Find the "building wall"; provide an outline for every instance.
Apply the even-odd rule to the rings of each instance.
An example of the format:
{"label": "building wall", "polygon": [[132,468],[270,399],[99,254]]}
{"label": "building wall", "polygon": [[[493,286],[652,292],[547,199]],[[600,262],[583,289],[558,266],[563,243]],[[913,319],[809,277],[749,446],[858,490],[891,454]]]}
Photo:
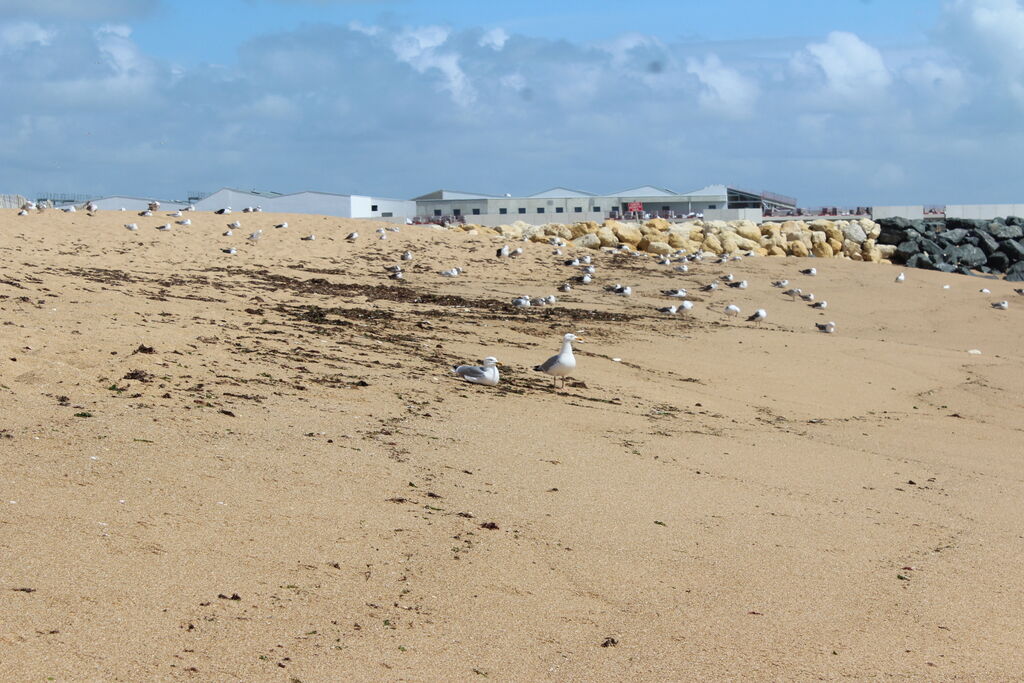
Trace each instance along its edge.
{"label": "building wall", "polygon": [[909,220],[915,220],[924,218],[924,207],[921,205],[892,205],[890,206],[877,206],[871,207],[871,215],[874,220],[878,220],[884,218],[892,218],[896,217],[905,218]]}
{"label": "building wall", "polygon": [[704,219],[709,220],[722,220],[726,221],[743,220],[748,220],[759,223],[763,220],[763,212],[759,209],[708,209],[703,211]]}
{"label": "building wall", "polygon": [[999,217],[1016,216],[1024,216],[1024,204],[975,204],[973,205],[947,205],[945,211],[946,217],[989,220]]}
{"label": "building wall", "polygon": [[[119,211],[122,207],[127,211],[136,212],[146,210],[151,199],[115,196],[92,200],[97,206],[99,210]],[[188,204],[181,202],[170,202],[160,201],[160,211],[166,210],[171,211],[187,208]]]}

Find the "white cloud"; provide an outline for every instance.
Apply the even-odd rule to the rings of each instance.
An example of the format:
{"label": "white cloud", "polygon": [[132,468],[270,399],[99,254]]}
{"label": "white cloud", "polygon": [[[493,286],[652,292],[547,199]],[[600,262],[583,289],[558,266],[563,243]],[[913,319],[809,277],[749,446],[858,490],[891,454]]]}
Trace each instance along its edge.
{"label": "white cloud", "polygon": [[807,45],[805,52],[795,58],[794,65],[798,73],[806,73],[816,67],[824,76],[826,86],[831,93],[845,98],[865,100],[877,96],[890,85],[892,78],[881,53],[854,34],[840,31],[832,31],[824,42]]}
{"label": "white cloud", "polygon": [[441,53],[437,49],[446,43],[451,32],[447,29],[439,26],[428,26],[415,29],[407,29],[395,36],[391,43],[392,49],[399,60],[408,64],[421,74],[435,69],[443,75],[443,89],[447,90],[456,104],[467,107],[476,101],[476,92],[460,65],[460,55],[453,50]]}
{"label": "white cloud", "polygon": [[736,118],[749,117],[759,94],[759,88],[754,81],[745,77],[736,70],[725,65],[717,55],[712,54],[702,60],[692,59],[687,61],[687,72],[696,76],[704,87],[698,98],[699,103],[707,109]]}
{"label": "white cloud", "polygon": [[506,31],[499,27],[490,30],[482,35],[478,44],[482,47],[488,47],[498,51],[502,50],[509,37]]}
{"label": "white cloud", "polygon": [[20,50],[32,45],[46,46],[50,45],[56,35],[56,30],[44,28],[39,23],[28,21],[21,21],[12,23],[0,24],[0,52],[7,50]]}
{"label": "white cloud", "polygon": [[1016,0],[955,0],[947,5],[944,25],[941,34],[950,48],[973,64],[982,74],[989,75],[997,88],[1006,88],[1018,104],[1024,105],[1024,5]]}

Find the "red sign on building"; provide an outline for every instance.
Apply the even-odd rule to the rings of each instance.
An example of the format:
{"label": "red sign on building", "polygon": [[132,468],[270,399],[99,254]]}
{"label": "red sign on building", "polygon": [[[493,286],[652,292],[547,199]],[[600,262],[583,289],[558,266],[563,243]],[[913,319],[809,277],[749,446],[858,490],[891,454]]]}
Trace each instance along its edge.
{"label": "red sign on building", "polygon": [[642,202],[629,202],[627,205],[627,210],[631,212],[642,212],[644,209]]}

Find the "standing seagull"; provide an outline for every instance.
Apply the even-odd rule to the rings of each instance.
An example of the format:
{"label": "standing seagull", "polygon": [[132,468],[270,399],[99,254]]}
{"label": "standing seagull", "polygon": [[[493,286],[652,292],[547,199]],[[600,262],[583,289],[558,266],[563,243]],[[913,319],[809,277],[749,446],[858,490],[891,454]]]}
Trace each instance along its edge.
{"label": "standing seagull", "polygon": [[254,242],[258,241],[262,236],[262,229],[258,229],[258,230],[250,234],[247,238],[248,241]]}
{"label": "standing seagull", "polygon": [[738,316],[741,312],[739,307],[734,304],[730,304],[725,307],[724,312],[727,315],[734,317]]}
{"label": "standing seagull", "polygon": [[905,273],[901,271],[895,279],[895,282],[900,283],[905,281]]}
{"label": "standing seagull", "polygon": [[565,377],[571,374],[576,366],[576,360],[573,354],[572,342],[583,342],[583,339],[571,333],[566,333],[563,338],[563,342],[560,351],[557,355],[551,357],[541,364],[534,367],[534,371],[539,371],[553,376],[553,386],[555,386],[559,377],[562,377],[562,385],[564,388]]}
{"label": "standing seagull", "polygon": [[511,251],[509,246],[506,244],[499,248],[496,252],[496,257],[500,258],[504,257],[508,257]]}
{"label": "standing seagull", "polygon": [[766,319],[767,315],[765,309],[757,309],[754,314],[753,314],[746,319],[748,322],[752,322],[759,323]]}
{"label": "standing seagull", "polygon": [[468,382],[478,384],[489,386],[494,386],[498,384],[500,379],[498,369],[499,361],[493,357],[488,357],[483,360],[483,366],[459,365],[452,368],[453,372]]}

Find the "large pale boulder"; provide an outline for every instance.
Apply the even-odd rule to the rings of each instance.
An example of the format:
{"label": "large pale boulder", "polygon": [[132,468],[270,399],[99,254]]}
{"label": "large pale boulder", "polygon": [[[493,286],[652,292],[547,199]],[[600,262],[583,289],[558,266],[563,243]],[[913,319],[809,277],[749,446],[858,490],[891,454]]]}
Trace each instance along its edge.
{"label": "large pale boulder", "polygon": [[650,242],[645,249],[648,253],[663,255],[667,255],[672,253],[673,249],[670,244],[663,242]]}
{"label": "large pale boulder", "polygon": [[834,254],[841,254],[843,247],[842,237],[840,233],[840,238],[831,237],[828,239],[828,243],[832,249]]}
{"label": "large pale boulder", "polygon": [[746,220],[741,220],[734,223],[736,233],[745,239],[757,242],[760,240],[761,232],[757,226],[752,221]]}
{"label": "large pale boulder", "polygon": [[598,224],[592,221],[576,222],[569,227],[573,235],[573,240],[583,235],[595,233],[598,229]]}
{"label": "large pale boulder", "polygon": [[736,240],[736,236],[734,233],[726,231],[719,236],[719,240],[722,248],[722,252],[731,254],[740,250]]}
{"label": "large pale boulder", "polygon": [[783,257],[787,256],[787,252],[783,247],[776,245],[772,245],[768,250],[768,254],[766,255],[772,256]]}
{"label": "large pale boulder", "polygon": [[702,243],[701,248],[705,251],[717,254],[720,254],[724,251],[721,243],[717,236],[713,234],[707,234]]}
{"label": "large pale boulder", "polygon": [[761,247],[759,239],[758,241],[746,238],[737,234],[733,236],[739,250],[746,251],[756,250]]}
{"label": "large pale boulder", "polygon": [[672,224],[668,220],[659,217],[650,220],[645,223],[645,227],[652,228],[661,232],[667,231]]}
{"label": "large pale boulder", "polygon": [[543,233],[548,236],[556,236],[568,240],[573,238],[573,232],[570,227],[562,224],[548,224],[543,227]]}
{"label": "large pale boulder", "polygon": [[807,227],[804,221],[786,221],[780,226],[781,232],[785,233],[805,231]]}
{"label": "large pale boulder", "polygon": [[858,243],[848,239],[843,241],[842,249],[842,253],[852,258],[854,253],[860,254],[861,249],[861,245]]}
{"label": "large pale boulder", "polygon": [[806,244],[800,240],[795,240],[788,243],[788,251],[790,255],[798,257],[805,257],[809,256],[810,252]]}
{"label": "large pale boulder", "polygon": [[810,235],[812,247],[817,244],[821,244],[826,243],[828,238],[826,232],[812,229]]}
{"label": "large pale boulder", "polygon": [[574,240],[574,244],[576,247],[592,249],[601,249],[602,244],[600,239],[596,233],[587,233],[580,236]]}
{"label": "large pale boulder", "polygon": [[812,251],[813,255],[820,258],[832,258],[835,254],[827,241],[821,241],[813,244]]}
{"label": "large pale boulder", "polygon": [[690,240],[698,242],[702,242],[706,234],[703,227],[698,226],[694,226],[690,229],[689,236]]}
{"label": "large pale boulder", "polygon": [[881,253],[877,247],[872,248],[863,250],[862,255],[864,261],[879,263],[882,261]]}
{"label": "large pale boulder", "polygon": [[713,233],[717,234],[728,228],[728,222],[721,220],[712,220],[708,221],[704,221],[704,226],[705,232],[711,231]]}
{"label": "large pale boulder", "polygon": [[606,226],[602,226],[595,232],[599,239],[602,247],[613,247],[618,246],[619,241],[612,229]]}
{"label": "large pale boulder", "polygon": [[521,228],[513,224],[514,225],[503,225],[497,226],[496,230],[503,236],[512,240],[518,240],[522,238],[523,234]]}
{"label": "large pale boulder", "polygon": [[896,245],[887,245],[881,244],[875,246],[879,251],[883,260],[891,260],[896,251],[897,247]]}
{"label": "large pale boulder", "polygon": [[644,236],[638,226],[631,224],[617,223],[613,226],[609,226],[620,242],[632,245],[636,245],[642,240]]}
{"label": "large pale boulder", "polygon": [[862,243],[867,239],[867,235],[863,228],[859,222],[849,222],[842,226],[841,229],[845,238],[858,244]]}
{"label": "large pale boulder", "polygon": [[671,231],[668,233],[667,240],[669,245],[676,249],[685,248],[691,243],[688,234],[684,234],[677,231]]}
{"label": "large pale boulder", "polygon": [[872,220],[867,218],[862,218],[858,221],[869,238],[876,239],[880,236],[881,230],[881,226]]}
{"label": "large pale boulder", "polygon": [[781,234],[781,225],[775,222],[766,222],[761,224],[760,229],[761,235],[766,236]]}
{"label": "large pale boulder", "polygon": [[529,241],[537,243],[546,243],[550,241],[550,236],[546,235],[542,230],[539,230],[534,232],[527,235]]}

